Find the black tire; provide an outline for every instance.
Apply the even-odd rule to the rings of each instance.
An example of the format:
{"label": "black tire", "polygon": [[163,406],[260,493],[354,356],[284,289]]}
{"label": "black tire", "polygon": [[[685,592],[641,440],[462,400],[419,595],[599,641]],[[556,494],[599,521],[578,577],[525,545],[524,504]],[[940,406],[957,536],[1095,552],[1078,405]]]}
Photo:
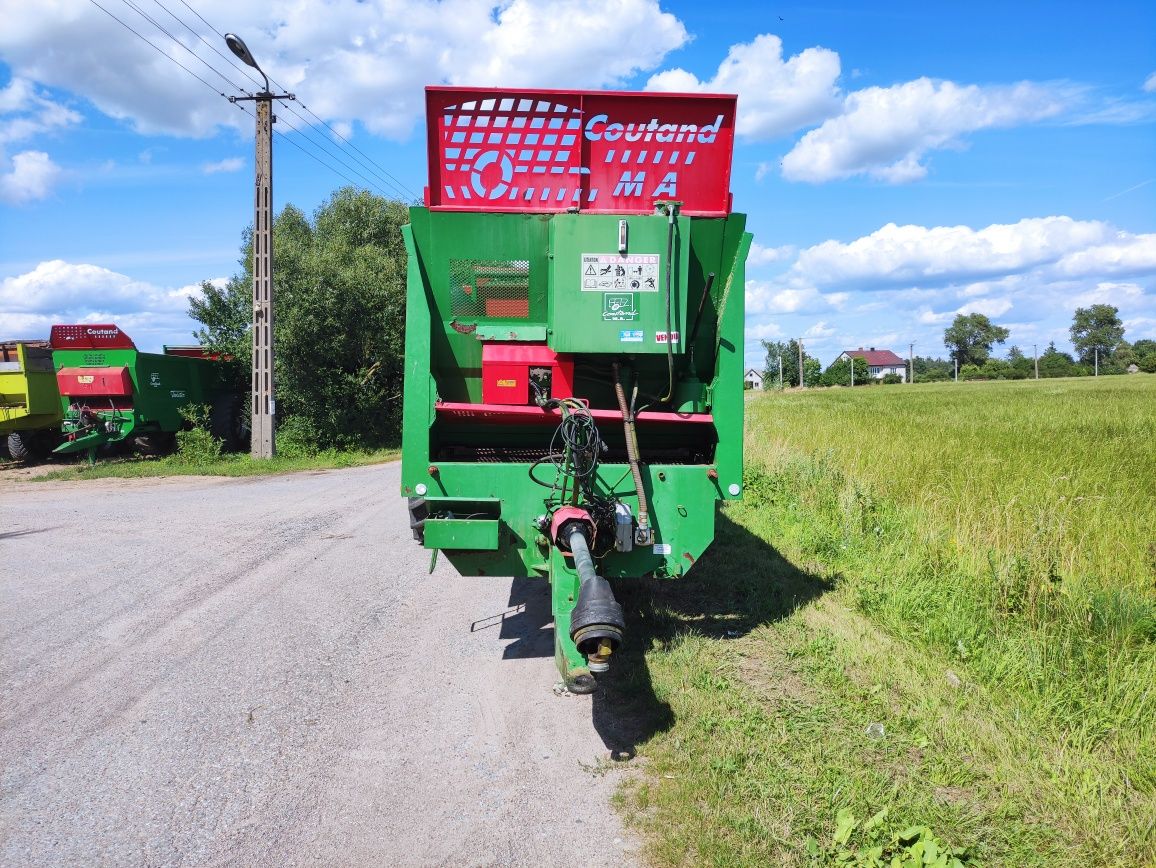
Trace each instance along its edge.
{"label": "black tire", "polygon": [[12,459],[26,463],[38,463],[44,461],[51,454],[54,444],[54,436],[52,431],[48,430],[13,432],[8,435],[7,442],[8,451]]}
{"label": "black tire", "polygon": [[212,402],[210,413],[209,428],[212,436],[222,441],[224,452],[234,452],[248,448],[249,432],[244,413],[244,409],[241,398],[238,394],[230,392],[216,394]]}
{"label": "black tire", "polygon": [[132,440],[132,445],[135,451],[142,455],[149,456],[161,456],[169,454],[174,451],[176,443],[175,432],[154,432],[149,434],[137,435]]}

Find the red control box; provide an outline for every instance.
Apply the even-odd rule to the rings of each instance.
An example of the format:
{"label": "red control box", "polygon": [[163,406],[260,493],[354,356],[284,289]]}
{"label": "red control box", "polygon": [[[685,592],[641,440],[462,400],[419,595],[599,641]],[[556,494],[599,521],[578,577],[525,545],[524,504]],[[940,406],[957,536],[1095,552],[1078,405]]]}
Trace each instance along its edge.
{"label": "red control box", "polygon": [[65,396],[131,396],[134,391],[129,368],[123,367],[86,368],[62,368],[57,373],[58,387],[61,394]]}
{"label": "red control box", "polygon": [[506,405],[527,405],[533,403],[537,392],[544,392],[546,397],[554,398],[573,397],[573,363],[568,356],[558,354],[544,345],[519,343],[484,343],[482,355],[482,403]]}

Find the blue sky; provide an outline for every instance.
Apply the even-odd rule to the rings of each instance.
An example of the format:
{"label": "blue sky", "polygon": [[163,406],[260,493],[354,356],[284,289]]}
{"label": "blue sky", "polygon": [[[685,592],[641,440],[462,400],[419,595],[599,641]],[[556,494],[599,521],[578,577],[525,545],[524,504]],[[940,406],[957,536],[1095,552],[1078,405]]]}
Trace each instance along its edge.
{"label": "blue sky", "polygon": [[421,88],[431,83],[738,92],[739,114],[732,186],[736,210],[746,212],[757,242],[748,269],[747,360],[761,365],[759,339],[800,336],[825,365],[844,347],[875,346],[943,356],[942,331],[957,312],[980,311],[1012,330],[1008,346],[1066,345],[1074,307],[1105,301],[1119,307],[1130,339],[1156,336],[1156,5],[1142,2],[1036,3],[709,4],[642,0],[513,0],[506,2],[387,0],[271,3],[231,0],[99,0],[100,4],[164,50],[164,57],[88,0],[36,4],[0,0],[5,26],[0,31],[0,338],[43,336],[53,321],[116,321],[148,349],[191,340],[186,300],[203,279],[223,279],[237,270],[241,231],[251,220],[252,120],[170,60],[177,59],[221,90],[234,91],[161,28],[237,83],[243,77],[212,49],[228,54],[215,30],[241,33],[268,72],[308,106],[391,176],[370,172],[325,128],[306,136],[307,121],[283,108],[275,148],[275,200],[311,211],[347,178],[370,185],[332,155],[337,154],[386,194],[420,191],[426,181]]}

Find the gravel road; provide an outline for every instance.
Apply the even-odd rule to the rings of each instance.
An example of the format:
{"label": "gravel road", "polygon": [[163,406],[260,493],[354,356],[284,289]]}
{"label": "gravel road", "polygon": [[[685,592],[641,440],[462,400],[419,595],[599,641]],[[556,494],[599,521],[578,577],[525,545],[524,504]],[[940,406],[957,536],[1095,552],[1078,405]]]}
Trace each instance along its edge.
{"label": "gravel road", "polygon": [[251,479],[185,478],[56,483],[7,482],[0,489],[0,863],[7,866],[178,865],[617,865],[634,863],[634,845],[609,804],[621,766],[607,772],[608,747],[593,725],[591,697],[556,696],[547,586],[539,581],[460,577],[444,561],[428,576],[429,555],[412,540],[398,486],[399,466],[391,465]]}

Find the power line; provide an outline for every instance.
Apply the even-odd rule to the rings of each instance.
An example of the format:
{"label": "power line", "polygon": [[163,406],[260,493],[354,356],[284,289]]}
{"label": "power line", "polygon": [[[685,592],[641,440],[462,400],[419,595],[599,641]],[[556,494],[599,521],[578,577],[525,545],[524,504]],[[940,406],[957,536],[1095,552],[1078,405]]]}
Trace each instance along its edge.
{"label": "power line", "polygon": [[[175,64],[217,95],[228,99],[227,94],[219,90],[197,73],[142,34],[129,24],[95,0],[88,0],[94,5],[162,56]],[[230,86],[243,93],[247,93],[228,77],[187,47],[169,31],[129,0],[121,0],[163,33],[195,57]],[[282,139],[355,187],[365,187],[352,179],[342,171],[299,144],[287,135],[275,130]],[[369,182],[369,186],[375,187],[384,194],[388,193],[331,151],[321,148],[327,155],[336,158],[343,166]],[[296,127],[283,118],[283,122],[300,135],[308,143],[316,147],[316,143],[309,139]],[[234,103],[244,113],[253,117],[242,105]],[[296,112],[291,112],[304,122],[309,123]],[[401,196],[406,195],[394,188]]]}
{"label": "power line", "polygon": [[244,90],[192,50],[185,45],[157,21],[145,12],[131,0],[121,0],[125,5],[133,9],[142,17],[167,36],[178,46],[190,54],[223,80],[231,87],[244,94]]}
{"label": "power line", "polygon": [[[389,194],[369,178],[352,166],[347,163],[337,154],[329,150],[323,146],[320,146],[322,151],[339,162],[342,166],[368,182],[369,186],[374,187],[384,194],[388,196]],[[283,117],[280,121],[285,124],[292,130],[300,135],[316,147],[318,143],[309,138],[298,128]],[[285,134],[281,134],[286,138]]]}
{"label": "power line", "polygon": [[222,52],[193,27],[170,10],[159,0],[152,0],[158,7],[196,37],[200,41],[227,63],[236,71],[247,77],[250,81],[257,85],[262,84],[247,67],[237,65],[234,59]]}
{"label": "power line", "polygon": [[[420,198],[403,182],[389,172],[326,121],[319,116],[302,102],[300,107],[365,160],[352,158],[366,169],[371,172],[403,198],[414,200]],[[225,36],[185,0],[177,0],[223,40]],[[304,123],[312,127],[313,123],[301,116],[292,106],[284,106],[288,111],[296,116]],[[270,81],[277,87],[285,91],[289,90],[270,76]],[[159,0],[154,0],[158,5],[162,5]],[[205,41],[198,33],[200,40]]]}
{"label": "power line", "polygon": [[145,37],[132,27],[103,6],[96,0],[89,0],[90,3],[100,9],[151,47],[164,57],[179,66],[219,96],[227,98],[226,94],[220,91],[200,76]]}

